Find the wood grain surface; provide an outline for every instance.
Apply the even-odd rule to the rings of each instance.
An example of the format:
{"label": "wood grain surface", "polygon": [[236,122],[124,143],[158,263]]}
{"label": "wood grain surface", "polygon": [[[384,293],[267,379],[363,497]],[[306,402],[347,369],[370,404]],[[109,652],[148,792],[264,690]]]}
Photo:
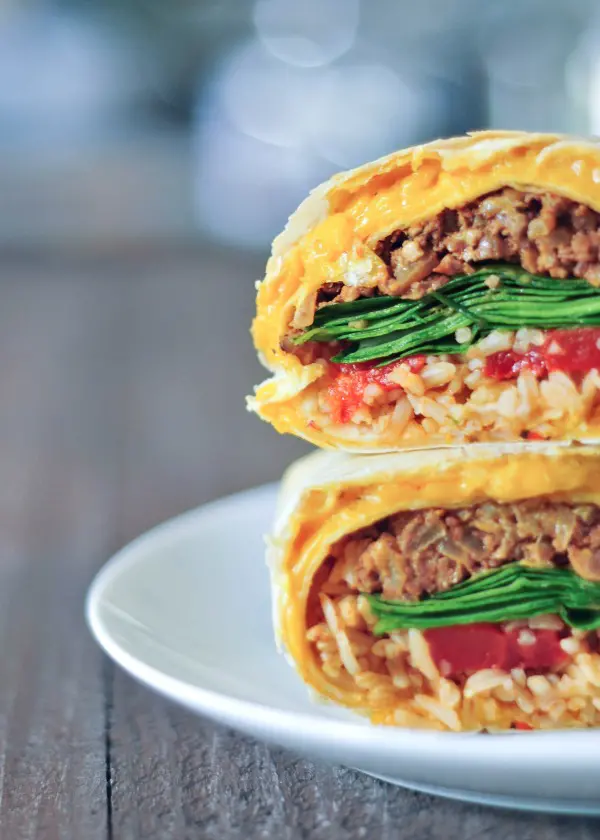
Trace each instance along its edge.
{"label": "wood grain surface", "polygon": [[346,769],[318,765],[198,719],[155,696],[114,668],[94,646],[83,621],[83,596],[92,575],[115,549],[154,523],[214,497],[275,478],[304,445],[281,437],[244,411],[243,396],[260,375],[246,332],[253,308],[253,280],[261,273],[261,257],[232,256],[207,248],[168,251],[136,250],[116,254],[56,256],[4,255],[0,285],[0,635],[0,840],[99,840],[192,840],[316,840],[484,838],[492,840],[582,840],[600,835],[600,821],[521,814],[450,802],[398,789]]}

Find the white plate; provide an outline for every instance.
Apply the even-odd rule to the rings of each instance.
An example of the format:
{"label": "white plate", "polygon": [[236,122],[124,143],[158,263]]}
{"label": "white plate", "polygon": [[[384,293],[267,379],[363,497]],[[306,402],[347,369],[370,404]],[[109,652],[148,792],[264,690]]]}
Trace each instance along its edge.
{"label": "white plate", "polygon": [[122,550],[96,577],[87,600],[87,620],[98,642],[119,665],[147,686],[197,712],[247,733],[304,754],[352,767],[407,787],[476,802],[555,812],[600,813],[600,731],[490,735],[440,733],[372,726],[362,718],[331,705],[313,704],[300,680],[275,649],[270,624],[269,584],[263,557],[263,534],[270,528],[276,489],[270,485],[223,499],[160,526]]}

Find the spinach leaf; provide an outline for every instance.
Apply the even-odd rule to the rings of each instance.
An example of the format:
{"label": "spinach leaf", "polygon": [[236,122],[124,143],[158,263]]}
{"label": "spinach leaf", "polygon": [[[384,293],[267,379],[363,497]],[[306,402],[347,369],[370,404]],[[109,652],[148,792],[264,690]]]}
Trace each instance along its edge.
{"label": "spinach leaf", "polygon": [[379,595],[367,595],[372,611],[379,618],[374,632],[381,634],[404,628],[425,629],[435,627],[470,624],[478,622],[500,622],[526,619],[543,614],[557,614],[571,627],[583,630],[600,628],[600,584],[587,581],[568,569],[536,568],[514,562],[501,568],[483,572],[443,592],[415,601],[385,600]]}
{"label": "spinach leaf", "polygon": [[[600,325],[600,290],[584,280],[576,279],[559,280],[530,274],[520,267],[507,264],[489,264],[473,274],[455,276],[439,290],[430,293],[417,301],[387,296],[374,297],[347,303],[330,304],[317,310],[313,325],[294,339],[294,343],[343,341],[347,347],[333,358],[334,362],[356,363],[376,360],[384,364],[416,354],[463,353],[475,342],[496,329],[515,330],[521,327],[549,329]],[[468,342],[457,344],[455,337],[456,330],[469,327],[472,335]],[[489,288],[486,282],[492,274],[501,279],[497,287]]]}

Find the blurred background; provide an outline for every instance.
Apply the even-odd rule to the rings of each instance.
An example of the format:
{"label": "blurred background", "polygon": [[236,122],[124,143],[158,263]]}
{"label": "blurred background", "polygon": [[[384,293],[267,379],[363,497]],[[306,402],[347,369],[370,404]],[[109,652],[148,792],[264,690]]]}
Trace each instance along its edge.
{"label": "blurred background", "polygon": [[[332,173],[413,143],[487,126],[600,134],[600,11],[594,0],[508,0],[491,3],[469,0],[111,0],[1,0],[0,7],[0,302],[9,359],[3,381],[3,435],[25,435],[24,417],[34,410],[53,415],[45,435],[67,453],[77,440],[93,444],[106,424],[115,429],[110,457],[136,463],[130,479],[140,497],[141,525],[214,495],[277,476],[285,463],[305,449],[300,443],[284,440],[244,411],[243,397],[262,376],[248,338],[256,277],[261,276],[270,241],[308,190]],[[30,393],[14,370],[17,364],[39,364],[36,376],[47,382],[49,364],[63,383],[60,401],[53,388]]]}
{"label": "blurred background", "polygon": [[0,7],[0,141],[2,221],[0,236],[5,245],[114,242],[146,237],[198,241],[201,237],[262,252],[306,191],[336,170],[350,167],[404,145],[485,126],[595,133],[600,121],[600,21],[594,0],[507,0],[502,3],[482,3],[477,0],[301,0],[50,0],[2,0]]}

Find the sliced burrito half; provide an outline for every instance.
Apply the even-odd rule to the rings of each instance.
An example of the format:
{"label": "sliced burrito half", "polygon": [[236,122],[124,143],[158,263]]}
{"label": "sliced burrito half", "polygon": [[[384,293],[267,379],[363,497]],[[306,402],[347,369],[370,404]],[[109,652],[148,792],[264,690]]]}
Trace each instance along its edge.
{"label": "sliced burrito half", "polygon": [[304,681],[316,694],[359,711],[378,723],[455,730],[597,726],[600,722],[600,447],[562,447],[550,444],[480,445],[359,457],[335,453],[316,453],[294,465],[284,479],[277,519],[268,547],[277,640]]}
{"label": "sliced burrito half", "polygon": [[249,406],[281,432],[292,432],[322,447],[367,452],[472,441],[591,440],[600,436],[600,146],[591,140],[521,132],[483,132],[403,150],[353,171],[338,175],[314,191],[291,218],[286,229],[275,241],[264,280],[259,285],[253,335],[260,358],[272,374],[249,401]]}

